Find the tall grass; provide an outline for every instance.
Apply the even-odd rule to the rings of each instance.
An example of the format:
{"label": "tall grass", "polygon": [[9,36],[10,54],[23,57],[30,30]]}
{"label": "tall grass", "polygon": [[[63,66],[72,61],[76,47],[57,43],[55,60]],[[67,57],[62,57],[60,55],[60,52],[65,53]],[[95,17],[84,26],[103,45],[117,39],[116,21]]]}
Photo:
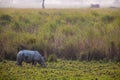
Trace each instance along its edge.
{"label": "tall grass", "polygon": [[80,9],[72,10],[74,9],[68,10],[50,10],[28,9],[0,9],[0,57],[4,59],[15,59],[17,54],[18,50],[25,49],[37,50],[40,51],[47,59],[51,54],[55,55],[59,58],[77,60],[75,59],[82,60],[89,60],[87,61],[94,60],[107,60],[120,61],[120,13],[119,15],[120,11],[119,9]]}

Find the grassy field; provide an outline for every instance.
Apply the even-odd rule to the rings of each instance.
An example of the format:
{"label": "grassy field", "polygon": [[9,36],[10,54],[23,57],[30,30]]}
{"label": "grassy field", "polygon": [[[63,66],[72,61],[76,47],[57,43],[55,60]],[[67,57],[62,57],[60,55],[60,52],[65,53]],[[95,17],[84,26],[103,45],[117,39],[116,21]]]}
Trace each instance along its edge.
{"label": "grassy field", "polygon": [[47,59],[48,59],[49,55],[53,54],[60,58],[76,60],[89,60],[87,61],[94,60],[105,60],[120,61],[120,13],[120,9],[59,9],[61,10],[53,9],[0,9],[0,58],[14,60],[16,59],[16,55],[18,51],[18,49],[26,49],[37,50],[44,54]]}
{"label": "grassy field", "polygon": [[7,60],[0,62],[0,80],[120,80],[120,63],[107,62],[109,63],[93,61],[89,62],[83,61],[83,62],[67,60],[59,60],[56,62],[47,63],[47,68],[44,68],[37,64],[35,67],[30,64],[23,63],[23,66],[21,67],[14,64],[17,62],[13,61],[5,61]]}
{"label": "grassy field", "polygon": [[[120,80],[120,9],[63,9],[59,10],[55,9],[0,9],[0,80]],[[44,56],[47,62],[47,68],[43,68],[39,65],[35,66],[35,67],[29,64],[23,63],[22,67],[17,66],[15,61],[16,59],[16,55],[18,51],[23,49],[36,50],[37,50]],[[57,62],[53,62],[56,61],[57,59]]]}

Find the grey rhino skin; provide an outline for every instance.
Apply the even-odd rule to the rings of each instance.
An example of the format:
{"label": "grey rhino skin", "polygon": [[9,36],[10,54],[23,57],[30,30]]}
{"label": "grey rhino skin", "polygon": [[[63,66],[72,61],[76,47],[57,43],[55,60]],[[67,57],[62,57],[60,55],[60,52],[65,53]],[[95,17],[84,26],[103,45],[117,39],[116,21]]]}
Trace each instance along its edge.
{"label": "grey rhino skin", "polygon": [[27,50],[22,50],[18,52],[17,57],[17,65],[23,66],[22,65],[22,63],[23,61],[27,63],[32,63],[32,65],[36,65],[37,62],[43,66],[44,67],[46,67],[45,61],[41,54],[37,51]]}

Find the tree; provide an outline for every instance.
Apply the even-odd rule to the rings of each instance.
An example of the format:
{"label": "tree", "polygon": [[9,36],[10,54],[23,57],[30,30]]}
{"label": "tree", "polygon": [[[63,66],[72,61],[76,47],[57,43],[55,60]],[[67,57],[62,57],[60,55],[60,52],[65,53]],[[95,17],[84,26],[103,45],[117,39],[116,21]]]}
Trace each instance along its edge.
{"label": "tree", "polygon": [[44,5],[45,1],[46,0],[43,0],[42,4],[42,8],[45,8],[45,3]]}

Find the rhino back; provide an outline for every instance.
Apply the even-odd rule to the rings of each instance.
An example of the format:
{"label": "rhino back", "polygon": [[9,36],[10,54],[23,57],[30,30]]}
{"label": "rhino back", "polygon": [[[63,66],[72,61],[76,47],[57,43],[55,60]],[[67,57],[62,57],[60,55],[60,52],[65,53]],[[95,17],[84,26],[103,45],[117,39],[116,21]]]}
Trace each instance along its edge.
{"label": "rhino back", "polygon": [[[27,62],[29,62],[33,60],[34,52],[34,51],[27,50],[23,50],[24,58]],[[27,58],[27,59],[26,60],[26,58]]]}
{"label": "rhino back", "polygon": [[41,56],[42,57],[40,53],[37,51],[35,51],[34,56],[34,60],[40,61]]}

